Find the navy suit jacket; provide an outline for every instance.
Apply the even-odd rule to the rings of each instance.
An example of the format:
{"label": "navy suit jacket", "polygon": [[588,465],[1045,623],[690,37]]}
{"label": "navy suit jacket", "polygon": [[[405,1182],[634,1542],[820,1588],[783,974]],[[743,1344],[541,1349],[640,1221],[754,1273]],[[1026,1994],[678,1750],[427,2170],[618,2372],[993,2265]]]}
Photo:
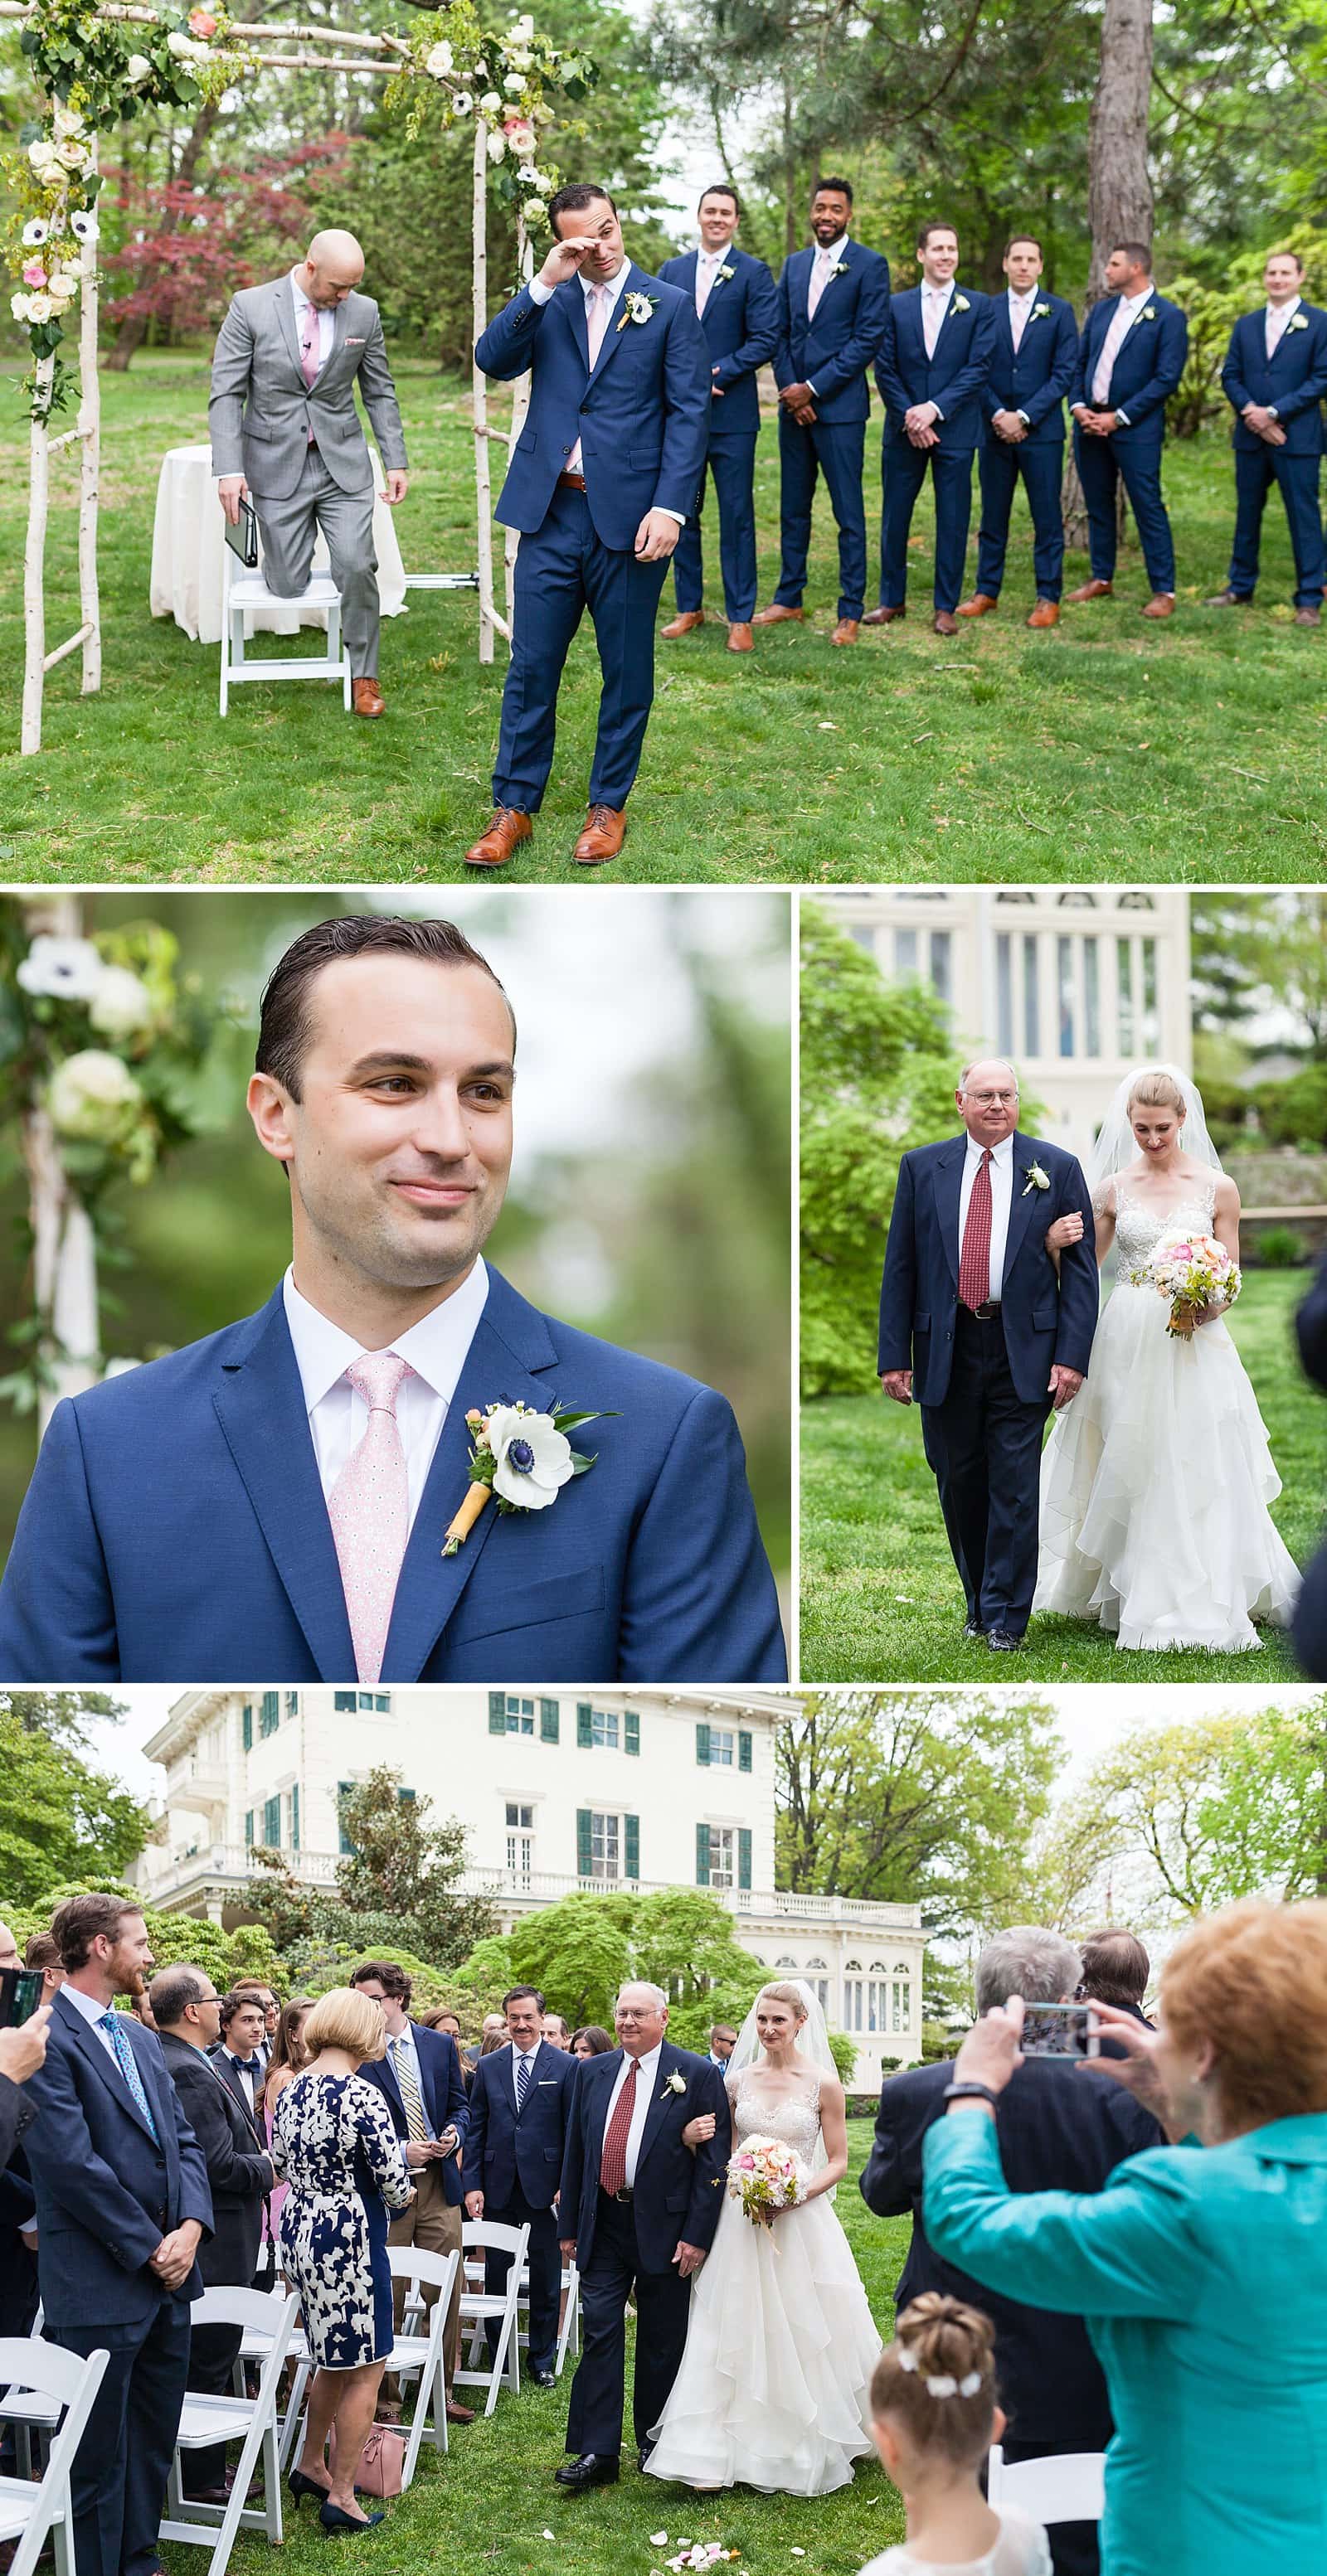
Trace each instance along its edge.
{"label": "navy suit jacket", "polygon": [[[1164,439],[1165,404],[1180,382],[1188,351],[1188,320],[1180,308],[1155,291],[1127,333],[1115,357],[1107,408],[1125,408],[1130,418],[1113,435],[1143,448],[1151,443],[1159,449]],[[1081,335],[1070,402],[1093,405],[1091,387],[1097,359],[1120,298],[1107,296],[1088,310]]]}
{"label": "navy suit jacket", "polygon": [[[730,244],[722,262],[735,270],[731,280],[715,276],[700,323],[711,367],[710,445],[758,432],[760,424],[757,369],[774,356],[779,326],[777,289],[766,263]],[[679,288],[694,306],[698,253],[694,251],[662,263],[660,279]]]}
{"label": "navy suit jacket", "polygon": [[500,2049],[478,2061],[470,2092],[470,2121],[462,2175],[463,2191],[482,2190],[492,2210],[510,2204],[518,2188],[531,2209],[549,2209],[559,2190],[568,2123],[581,2060],[542,2041],[536,2051],[522,2109],[517,2115],[511,2047]]}
{"label": "navy suit jacket", "polygon": [[[723,2204],[732,2120],[723,2078],[705,2058],[672,2046],[664,2037],[638,2157],[633,2208],[640,2262],[644,2271],[667,2273],[678,2241],[709,2249]],[[592,2253],[599,2202],[600,2155],[609,2101],[624,2052],[619,2048],[583,2062],[571,2097],[567,2139],[560,2182],[559,2239],[576,2238],[578,2267],[584,2272]],[[682,2142],[682,2131],[691,2118],[712,2111],[717,2122],[713,2139],[691,2152]],[[669,2090],[669,2077],[677,2071],[686,2086],[679,2094]]]}
{"label": "navy suit jacket", "polygon": [[915,404],[933,400],[943,416],[935,425],[941,447],[954,450],[974,448],[981,434],[983,396],[995,346],[995,315],[990,297],[956,283],[939,332],[934,357],[927,359],[922,322],[922,291],[919,285],[892,296],[887,325],[875,370],[877,384],[886,406],[886,442],[905,440],[904,415]]}
{"label": "navy suit jacket", "polygon": [[[543,1317],[491,1269],[489,1296],[444,1424],[402,1566],[382,1668],[382,1681],[704,1680],[730,1684],[787,1677],[774,1585],[757,1529],[737,1427],[727,1400],[687,1378]],[[280,1288],[259,1315],[58,1405],[41,1448],[0,1595],[0,1682],[93,1680],[353,1682],[356,1676],[343,1587]],[[615,1412],[582,1435],[598,1463],[542,1511],[502,1516],[490,1505],[454,1558],[442,1558],[443,1535],[468,1486],[467,1409],[503,1399]]]}
{"label": "navy suit jacket", "polygon": [[778,387],[812,381],[816,419],[828,425],[866,420],[871,406],[866,372],[879,350],[887,323],[891,274],[885,257],[850,238],[840,252],[845,274],[829,278],[813,319],[808,319],[809,289],[816,253],[812,246],[788,255],[778,282],[779,333],[773,364]]}
{"label": "navy suit jacket", "polygon": [[[1293,1636],[1296,1654],[1304,1671],[1315,1681],[1327,1682],[1327,1541],[1307,1567],[1296,1613]],[[1327,1392],[1327,1258],[1323,1259],[1310,1292],[1296,1314],[1296,1328],[1303,1367],[1310,1380]]]}
{"label": "navy suit jacket", "polygon": [[1235,412],[1234,445],[1251,451],[1265,448],[1266,442],[1239,417],[1245,404],[1273,405],[1286,435],[1285,453],[1319,455],[1324,449],[1323,399],[1327,392],[1327,311],[1302,301],[1282,334],[1271,362],[1266,357],[1264,308],[1235,322],[1222,372],[1222,387]]}
{"label": "navy suit jacket", "polygon": [[[424,2107],[436,2136],[454,2125],[460,2148],[465,2146],[470,2113],[457,2045],[451,2036],[412,2022],[410,2026],[418,2061]],[[386,2099],[398,2138],[404,2143],[410,2135],[404,2105],[390,2055],[390,2041],[388,2055],[380,2061],[363,2063],[360,2070],[364,2079],[376,2085]],[[451,2205],[459,2205],[462,2197],[461,2176],[453,2154],[440,2162],[445,2197]]]}
{"label": "navy suit jacket", "polygon": [[24,2140],[37,2207],[40,2289],[47,2326],[115,2327],[141,2324],[166,2297],[192,2301],[204,2286],[197,2261],[179,2291],[165,2292],[148,2264],[163,2236],[188,2220],[197,2220],[210,2238],[214,2215],[204,2158],[167,2069],[159,2041],[130,2015],[121,2016],[157,2132],[155,2142],[124,2077],[101,2040],[61,1990],[54,1996],[45,2061],[26,2086],[36,2110]]}
{"label": "navy suit jacket", "polygon": [[[1033,1404],[1046,1396],[1051,1366],[1058,1363],[1085,1374],[1100,1307],[1094,1219],[1087,1185],[1076,1159],[1065,1151],[1016,1132],[1001,1311],[1010,1369],[1020,1401]],[[913,1368],[915,1400],[931,1407],[942,1403],[949,1386],[958,1302],[959,1214],[967,1135],[915,1150],[902,1157],[886,1249],[880,1303],[879,1374]],[[1055,1216],[1076,1210],[1084,1217],[1084,1240],[1061,1251],[1059,1280],[1044,1238]],[[1032,1162],[1040,1164],[1051,1186],[1044,1191],[1027,1183]]]}
{"label": "navy suit jacket", "polygon": [[[486,375],[506,381],[532,371],[530,410],[511,457],[496,515],[502,523],[525,534],[539,530],[579,436],[588,507],[596,533],[607,548],[631,552],[641,519],[656,505],[686,516],[693,514],[705,459],[710,409],[710,362],[692,299],[630,262],[628,279],[616,305],[594,371],[590,373],[584,293],[578,275],[558,286],[545,304],[536,303],[527,284],[488,327],[476,345],[476,362]],[[644,326],[628,318],[626,297],[638,293],[651,297],[655,309]]]}
{"label": "navy suit jacket", "polygon": [[[1038,290],[1018,350],[1014,350],[1007,293],[990,298],[994,329],[990,366],[981,395],[983,443],[1004,446],[990,425],[999,410],[1024,411],[1029,425],[1023,445],[1062,443],[1065,436],[1064,402],[1074,378],[1078,345],[1078,327],[1073,307],[1065,298]],[[1043,315],[1037,308],[1044,305],[1050,309]]]}
{"label": "navy suit jacket", "polygon": [[[911,2215],[914,2232],[896,2292],[897,2308],[931,2290],[983,2308],[995,2322],[1001,2399],[1017,2442],[1086,2450],[1103,2450],[1113,2431],[1105,2381],[1081,2318],[1027,2307],[975,2282],[938,2256],[925,2237],[922,2221],[923,2140],[932,2122],[946,2115],[942,2096],[955,2071],[952,2061],[905,2071],[885,2079],[871,2154],[860,2178],[861,2194],[877,2217]],[[1028,2059],[1000,2095],[995,2124],[1008,2190],[1099,2193],[1118,2164],[1165,2142],[1156,2121],[1110,2079],[1078,2072],[1069,2060]]]}

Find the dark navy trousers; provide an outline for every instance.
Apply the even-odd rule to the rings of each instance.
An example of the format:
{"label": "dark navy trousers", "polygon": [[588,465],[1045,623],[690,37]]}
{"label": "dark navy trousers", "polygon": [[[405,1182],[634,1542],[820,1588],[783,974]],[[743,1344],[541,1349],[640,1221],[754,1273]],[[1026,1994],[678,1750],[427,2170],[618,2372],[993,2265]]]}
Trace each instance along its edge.
{"label": "dark navy trousers", "polygon": [[942,1404],[921,1407],[925,1453],[935,1477],[951,1550],[964,1590],[969,1619],[984,1630],[998,1628],[1021,1637],[1030,1616],[1038,1565],[1040,1457],[1050,1396],[1029,1404],[1018,1396],[1011,1374],[1000,1315],[981,1322],[961,1305],[957,1311],[950,1383]]}
{"label": "dark navy trousers", "polygon": [[929,468],[933,476],[935,513],[934,608],[952,613],[961,599],[971,511],[972,449],[916,448],[909,440],[885,438],[882,454],[881,606],[902,606],[906,599],[908,567],[908,535],[916,502]]}
{"label": "dark navy trousers", "polygon": [[1320,456],[1295,454],[1260,441],[1256,452],[1239,447],[1234,450],[1237,504],[1236,522],[1228,586],[1241,597],[1251,597],[1258,577],[1262,517],[1272,484],[1279,485],[1288,521],[1296,572],[1295,606],[1321,607],[1327,575],[1327,558],[1319,500]]}
{"label": "dark navy trousers", "polygon": [[718,504],[721,572],[726,616],[730,622],[750,623],[757,600],[757,559],[754,490],[755,431],[727,439],[710,447],[694,512],[683,528],[673,558],[676,603],[679,613],[697,612],[703,606],[703,563],[700,519],[706,491],[706,476],[713,482]]}
{"label": "dark navy trousers", "polygon": [[1087,435],[1075,428],[1074,451],[1088,516],[1091,572],[1094,579],[1113,581],[1117,554],[1117,485],[1122,478],[1136,524],[1152,593],[1173,593],[1176,585],[1174,548],[1170,524],[1161,489],[1161,443],[1152,441],[1142,446],[1110,436]]}
{"label": "dark navy trousers", "polygon": [[[494,2206],[485,2195],[484,2223],[517,2228],[529,2224],[528,2263],[529,2285],[529,2361],[532,2369],[553,2370],[556,2361],[562,2268],[555,2213],[551,2207],[533,2208],[517,2186],[510,2203]],[[488,2249],[485,2254],[485,2291],[487,2296],[501,2296],[505,2290],[512,2257],[502,2249]],[[491,2320],[485,2329],[491,2358],[496,2356],[499,2329],[497,2320]]]}
{"label": "dark navy trousers", "polygon": [[865,422],[799,424],[781,407],[779,425],[781,480],[780,516],[781,573],[774,604],[800,607],[805,587],[817,474],[824,473],[838,532],[840,592],[837,614],[840,619],[860,619],[864,608],[867,560],[863,483]]}
{"label": "dark navy trousers", "polygon": [[1064,545],[1061,493],[1064,445],[1059,439],[1043,443],[1009,442],[993,438],[980,446],[978,464],[981,501],[976,587],[985,596],[998,596],[1002,585],[1012,506],[1019,479],[1023,482],[1033,526],[1033,570],[1037,597],[1057,601],[1062,596]]}
{"label": "dark navy trousers", "polygon": [[48,2341],[83,2357],[102,2347],[111,2355],[70,2475],[77,2576],[145,2576],[162,2563],[157,2533],[165,2511],[166,2489],[186,2386],[190,2346],[189,2303],[166,2296],[150,2317],[135,2323],[46,2327]]}
{"label": "dark navy trousers", "polygon": [[504,689],[498,752],[493,781],[494,802],[534,814],[541,804],[553,759],[558,691],[568,651],[587,608],[594,625],[603,679],[588,803],[623,808],[638,770],[653,698],[655,620],[668,560],[641,564],[631,552],[606,547],[595,532],[585,494],[558,485],[541,529],[521,537],[516,560],[513,651]]}
{"label": "dark navy trousers", "polygon": [[616,2455],[620,2452],[625,2398],[625,2305],[633,2296],[637,2316],[633,2392],[633,2429],[637,2447],[645,2446],[663,2411],[681,2363],[690,2313],[691,2287],[674,2266],[661,2275],[640,2270],[633,2207],[600,2194],[591,2256],[580,2278],[582,2349],[571,2393],[566,2439],[568,2453]]}

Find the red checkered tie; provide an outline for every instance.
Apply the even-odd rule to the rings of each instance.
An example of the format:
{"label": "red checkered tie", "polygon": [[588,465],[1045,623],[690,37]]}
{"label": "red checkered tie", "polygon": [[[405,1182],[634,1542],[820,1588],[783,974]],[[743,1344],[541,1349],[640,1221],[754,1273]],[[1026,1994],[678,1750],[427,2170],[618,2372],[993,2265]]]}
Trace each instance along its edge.
{"label": "red checkered tie", "polygon": [[602,2146],[600,2172],[600,2188],[612,2196],[626,2185],[626,2156],[635,2103],[638,2062],[634,2057],[630,2062],[626,2079],[619,2094]]}
{"label": "red checkered tie", "polygon": [[992,1151],[986,1148],[973,1184],[960,1254],[959,1299],[964,1306],[974,1310],[990,1298],[990,1257],[993,1215],[993,1204],[990,1171]]}

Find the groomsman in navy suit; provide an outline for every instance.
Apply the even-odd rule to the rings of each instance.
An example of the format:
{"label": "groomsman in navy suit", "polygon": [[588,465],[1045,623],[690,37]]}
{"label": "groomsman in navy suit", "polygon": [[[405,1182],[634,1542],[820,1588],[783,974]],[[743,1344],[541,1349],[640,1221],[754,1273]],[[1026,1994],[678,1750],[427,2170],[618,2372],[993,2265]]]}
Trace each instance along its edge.
{"label": "groomsman in navy suit", "polygon": [[1317,626],[1320,622],[1327,561],[1318,493],[1321,455],[1324,447],[1322,401],[1327,391],[1327,312],[1302,300],[1303,262],[1293,251],[1270,254],[1264,268],[1265,308],[1236,321],[1222,373],[1222,385],[1236,415],[1233,435],[1237,502],[1236,527],[1227,587],[1206,602],[1210,606],[1233,606],[1251,601],[1257,578],[1263,510],[1272,483],[1279,485],[1288,520],[1296,570],[1295,623]]}
{"label": "groomsman in navy suit", "polygon": [[515,574],[513,651],[505,685],[490,825],[465,856],[474,867],[501,867],[530,833],[552,767],[559,684],[568,650],[587,607],[596,629],[603,680],[586,826],[572,853],[578,865],[602,865],[620,852],[652,703],[655,618],[668,560],[696,503],[704,471],[710,408],[710,360],[691,296],[643,271],[626,256],[614,202],[600,186],[573,182],[548,200],[553,244],[542,266],[476,343],[476,363],[488,376],[507,381],[532,373],[530,412],[512,455],[496,515],[521,535]]}
{"label": "groomsman in navy suit", "polygon": [[991,367],[981,396],[982,430],[978,461],[981,501],[976,592],[956,613],[975,618],[996,610],[1002,584],[1012,503],[1021,476],[1033,524],[1036,602],[1026,624],[1039,630],[1058,623],[1063,574],[1064,539],[1061,494],[1065,432],[1064,400],[1073,381],[1079,333],[1073,308],[1064,298],[1039,290],[1044,255],[1035,235],[1012,236],[1002,258],[1008,293],[993,300],[995,331]]}
{"label": "groomsman in navy suit", "polygon": [[923,226],[916,245],[923,272],[920,285],[892,296],[886,333],[874,372],[887,409],[882,449],[881,603],[863,622],[884,625],[906,615],[907,547],[912,513],[929,466],[933,477],[935,516],[934,632],[956,635],[970,517],[973,455],[981,432],[981,401],[994,349],[995,319],[990,298],[955,285],[960,243],[951,225],[933,222]]}
{"label": "groomsman in navy suit", "polygon": [[846,178],[828,177],[817,181],[810,212],[815,245],[788,256],[779,280],[779,339],[773,366],[780,397],[780,578],[773,603],[754,616],[756,626],[801,619],[817,476],[823,471],[838,528],[840,583],[837,619],[830,641],[838,646],[856,643],[862,616],[867,568],[863,480],[865,429],[871,406],[866,371],[878,351],[887,322],[890,278],[886,259],[849,238],[854,192]]}
{"label": "groomsman in navy suit", "polygon": [[[561,2263],[555,2214],[570,2110],[581,2060],[541,2038],[542,1993],[529,1986],[512,1988],[503,2000],[510,2045],[481,2058],[474,2071],[462,2178],[467,2218],[529,2231],[528,2262],[530,2297],[529,2371],[536,2384],[550,2388],[555,2381],[561,2280]],[[485,2291],[490,2296],[502,2295],[512,2258],[498,2248],[485,2253]],[[488,2329],[491,2351],[496,2345],[496,2321]]]}
{"label": "groomsman in navy suit", "polygon": [[1178,386],[1188,354],[1188,322],[1179,308],[1155,290],[1149,245],[1131,242],[1115,246],[1105,268],[1107,295],[1089,310],[1081,335],[1070,406],[1076,425],[1074,450],[1089,521],[1091,578],[1068,596],[1075,605],[1112,593],[1117,549],[1117,485],[1122,477],[1134,515],[1152,592],[1141,613],[1156,620],[1170,617],[1175,606],[1175,564],[1172,534],[1160,484],[1166,401]]}
{"label": "groomsman in navy suit", "polygon": [[[759,423],[757,369],[773,356],[778,334],[778,299],[767,265],[738,248],[734,237],[741,217],[737,191],[724,183],[706,190],[698,207],[699,249],[664,263],[659,276],[692,296],[711,357],[711,410],[707,464],[718,499],[721,562],[729,651],[750,651],[757,586],[754,462]],[[663,629],[665,640],[676,640],[704,623],[701,521],[704,499],[704,469],[696,508],[681,531],[673,558],[677,614]]]}

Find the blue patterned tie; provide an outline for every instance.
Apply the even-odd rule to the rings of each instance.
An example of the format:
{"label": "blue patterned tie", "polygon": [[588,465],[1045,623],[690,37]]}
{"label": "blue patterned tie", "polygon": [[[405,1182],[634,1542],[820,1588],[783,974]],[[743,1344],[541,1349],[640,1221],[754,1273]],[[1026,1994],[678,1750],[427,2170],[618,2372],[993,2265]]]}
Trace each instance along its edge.
{"label": "blue patterned tie", "polygon": [[516,2093],[518,2117],[523,2107],[530,2078],[534,2052],[517,2053]]}
{"label": "blue patterned tie", "polygon": [[132,2049],[129,2043],[119,2015],[112,2009],[101,2016],[98,2026],[108,2033],[119,2066],[137,2106],[145,2121],[154,2143],[160,2143],[158,2133]]}

